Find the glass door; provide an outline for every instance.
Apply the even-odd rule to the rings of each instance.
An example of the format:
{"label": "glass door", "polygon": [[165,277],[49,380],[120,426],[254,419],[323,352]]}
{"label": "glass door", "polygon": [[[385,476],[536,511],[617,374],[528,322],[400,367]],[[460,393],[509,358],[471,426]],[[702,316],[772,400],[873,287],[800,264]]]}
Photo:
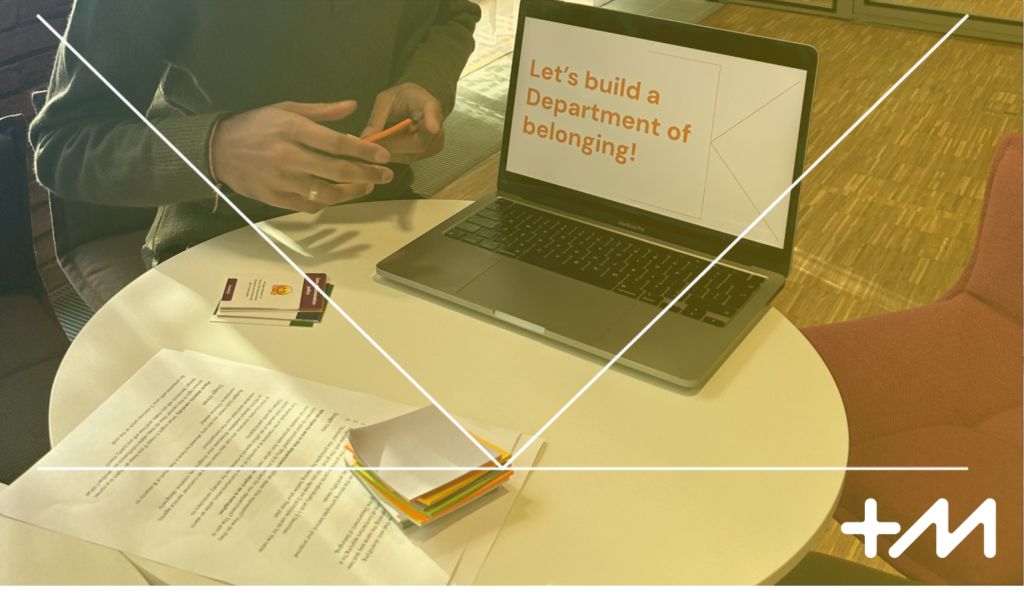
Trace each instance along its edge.
{"label": "glass door", "polygon": [[1024,16],[1024,2],[1009,0],[872,0],[869,4],[922,11],[928,11],[951,12],[961,14],[967,13],[975,17],[984,17],[991,19],[1015,22],[1020,22]]}
{"label": "glass door", "polygon": [[716,0],[720,2],[731,2],[769,8],[777,8],[791,10],[797,12],[802,12],[816,14],[827,14],[831,15],[843,10],[841,4],[850,0]]}
{"label": "glass door", "polygon": [[721,2],[728,2],[814,14],[826,14],[833,17],[862,22],[941,32],[947,31],[966,13],[972,17],[958,29],[957,35],[1022,44],[1024,4],[1021,0],[717,0]]}
{"label": "glass door", "polygon": [[853,3],[853,11],[855,18],[869,22],[937,31],[946,31],[966,13],[971,17],[956,33],[962,35],[1022,44],[1024,2],[1013,0],[847,0]]}

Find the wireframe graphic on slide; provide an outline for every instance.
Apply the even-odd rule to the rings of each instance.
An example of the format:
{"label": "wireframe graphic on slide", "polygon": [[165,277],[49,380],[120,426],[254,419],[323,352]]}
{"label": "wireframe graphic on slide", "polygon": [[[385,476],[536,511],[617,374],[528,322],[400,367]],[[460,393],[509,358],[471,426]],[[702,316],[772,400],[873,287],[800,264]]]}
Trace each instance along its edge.
{"label": "wireframe graphic on slide", "polygon": [[[806,75],[800,70],[535,19],[526,18],[522,44],[507,165],[507,170],[736,236],[792,183]],[[776,247],[784,246],[789,196],[746,236],[750,239]]]}

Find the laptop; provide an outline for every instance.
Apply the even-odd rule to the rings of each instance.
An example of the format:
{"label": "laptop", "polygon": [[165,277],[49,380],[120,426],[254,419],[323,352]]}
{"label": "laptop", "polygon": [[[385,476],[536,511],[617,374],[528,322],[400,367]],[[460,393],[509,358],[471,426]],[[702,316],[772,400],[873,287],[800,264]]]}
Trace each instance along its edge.
{"label": "laptop", "polygon": [[[378,263],[378,275],[608,360],[620,351],[783,192],[803,171],[817,60],[817,50],[806,45],[550,0],[534,0],[521,3],[511,74],[497,189]],[[767,311],[790,271],[800,187],[795,188],[620,358],[618,363],[683,387],[701,387]]]}

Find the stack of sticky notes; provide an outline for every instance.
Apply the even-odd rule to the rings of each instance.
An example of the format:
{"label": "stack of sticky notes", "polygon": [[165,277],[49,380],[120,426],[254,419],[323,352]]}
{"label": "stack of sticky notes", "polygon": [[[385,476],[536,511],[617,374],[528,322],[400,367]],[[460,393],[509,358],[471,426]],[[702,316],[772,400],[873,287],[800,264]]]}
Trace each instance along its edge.
{"label": "stack of sticky notes", "polygon": [[[211,321],[232,323],[286,326],[299,326],[310,327],[322,320],[325,309],[326,301],[310,282],[297,273],[275,272],[244,274],[228,278]],[[334,286],[327,283],[326,273],[309,273],[305,275],[329,296]]]}
{"label": "stack of sticky notes", "polygon": [[[493,491],[512,476],[513,471],[500,468],[438,409],[430,406],[380,423],[350,430],[346,460],[363,484],[394,520],[404,528],[414,525],[421,526],[461,509]],[[475,439],[502,465],[509,459],[510,454],[473,435]],[[429,470],[408,470],[423,467]]]}

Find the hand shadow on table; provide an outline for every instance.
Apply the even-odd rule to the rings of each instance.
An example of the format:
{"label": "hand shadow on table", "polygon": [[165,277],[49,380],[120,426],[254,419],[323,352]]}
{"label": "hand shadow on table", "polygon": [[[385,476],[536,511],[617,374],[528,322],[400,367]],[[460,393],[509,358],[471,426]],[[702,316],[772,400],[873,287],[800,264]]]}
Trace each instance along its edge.
{"label": "hand shadow on table", "polygon": [[350,245],[361,234],[357,231],[353,230],[341,232],[335,229],[322,229],[307,237],[300,242],[311,252],[313,256],[321,260],[328,259],[332,260],[356,258],[363,252],[371,248],[371,244],[365,243]]}
{"label": "hand shadow on table", "polygon": [[310,223],[321,224],[351,224],[374,223],[393,221],[398,229],[404,231],[412,231],[412,212],[424,201],[418,200],[404,200],[400,201],[380,201],[372,203],[382,208],[350,208],[355,205],[341,204],[327,208],[314,215],[294,215],[283,218],[275,219],[274,223],[283,230],[290,229],[299,229]]}
{"label": "hand shadow on table", "polygon": [[[371,209],[361,208],[346,208],[342,205],[326,209],[315,215],[285,217],[262,222],[261,225],[270,225],[278,231],[277,237],[268,233],[279,245],[303,256],[325,261],[355,258],[373,246],[367,243],[348,245],[361,233],[356,230],[341,231],[331,225],[338,224],[348,225],[380,222],[392,220],[398,229],[409,232],[412,228],[412,213],[418,201],[410,201],[406,208]],[[299,241],[294,239],[294,235],[300,235],[312,224],[328,226]],[[281,241],[280,235],[286,235],[296,246],[287,245],[288,241]]]}

